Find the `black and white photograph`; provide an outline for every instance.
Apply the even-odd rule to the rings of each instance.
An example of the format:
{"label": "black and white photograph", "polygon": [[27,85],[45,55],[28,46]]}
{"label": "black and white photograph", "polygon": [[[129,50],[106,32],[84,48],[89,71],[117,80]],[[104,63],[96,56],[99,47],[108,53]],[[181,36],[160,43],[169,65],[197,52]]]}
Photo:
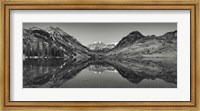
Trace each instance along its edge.
{"label": "black and white photograph", "polygon": [[24,22],[23,25],[23,77],[23,88],[177,88],[177,23],[44,23],[28,23]]}

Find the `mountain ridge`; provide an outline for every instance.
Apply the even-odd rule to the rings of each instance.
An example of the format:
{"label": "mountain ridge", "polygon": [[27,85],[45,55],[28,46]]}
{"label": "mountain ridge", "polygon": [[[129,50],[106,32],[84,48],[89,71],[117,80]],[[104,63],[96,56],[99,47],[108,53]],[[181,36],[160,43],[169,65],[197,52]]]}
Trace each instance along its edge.
{"label": "mountain ridge", "polygon": [[[140,57],[176,57],[177,53],[177,32],[176,30],[174,31],[168,32],[160,36],[150,35],[152,36],[144,36],[140,33],[138,31],[134,31],[130,33],[119,41],[119,42],[107,55],[107,56],[111,56],[123,58]],[[126,56],[128,57],[125,57]]]}
{"label": "mountain ridge", "polygon": [[[86,47],[84,46],[80,43],[73,37],[66,33],[58,27],[56,28],[51,27],[47,28],[47,31],[36,27],[32,27],[34,28],[27,29],[23,29],[23,38],[24,46],[23,44],[24,54],[26,56],[39,56],[40,58],[40,55],[48,57],[64,57],[74,59],[78,59],[78,58],[82,59],[85,58],[89,58],[90,50]],[[56,54],[58,53],[63,53],[61,54]],[[32,54],[35,53],[37,54]],[[38,54],[41,53],[43,54]],[[43,52],[45,53],[42,53]],[[84,57],[81,57],[82,56]]]}
{"label": "mountain ridge", "polygon": [[79,59],[99,58],[121,58],[123,59],[137,57],[176,57],[177,53],[177,30],[169,32],[166,33],[160,36],[151,35],[145,36],[138,31],[134,31],[130,32],[127,36],[123,37],[116,45],[112,44],[106,44],[102,42],[98,42],[91,44],[87,46],[82,45],[76,38],[68,34],[58,27],[52,27],[50,26],[49,28],[43,29],[37,27],[33,27],[29,29],[23,29],[23,54],[28,57],[29,56],[37,56],[42,58],[47,57],[62,57],[70,59]]}

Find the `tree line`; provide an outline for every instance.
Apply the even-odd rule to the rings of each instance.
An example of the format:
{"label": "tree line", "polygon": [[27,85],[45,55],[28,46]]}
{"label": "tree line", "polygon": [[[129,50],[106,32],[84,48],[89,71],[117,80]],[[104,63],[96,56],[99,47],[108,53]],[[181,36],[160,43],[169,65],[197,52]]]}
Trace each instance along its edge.
{"label": "tree line", "polygon": [[60,45],[60,47],[55,45],[55,44],[50,42],[48,43],[43,40],[39,39],[38,40],[33,42],[34,41],[28,40],[29,41],[24,41],[23,48],[23,52],[24,56],[29,57],[35,56],[40,57],[64,57],[64,52],[62,47]]}

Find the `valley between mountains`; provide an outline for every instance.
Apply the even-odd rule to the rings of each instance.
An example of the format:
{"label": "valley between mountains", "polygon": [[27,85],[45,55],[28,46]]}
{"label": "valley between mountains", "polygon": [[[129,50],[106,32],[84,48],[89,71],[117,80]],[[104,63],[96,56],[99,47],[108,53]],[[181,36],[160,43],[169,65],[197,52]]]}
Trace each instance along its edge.
{"label": "valley between mountains", "polygon": [[143,36],[139,31],[135,31],[131,32],[124,37],[116,44],[106,44],[102,42],[97,42],[90,44],[87,46],[82,45],[76,38],[68,34],[61,29],[57,27],[49,27],[46,29],[42,29],[35,27],[28,29],[23,29],[23,52],[24,58],[64,58],[72,60],[81,61],[89,59],[121,59],[146,58],[177,58],[177,31],[167,32],[164,34],[159,36],[153,35]]}
{"label": "valley between mountains", "polygon": [[[43,29],[37,27],[33,27],[29,29],[23,29],[23,87],[26,88],[99,88],[177,88],[177,31],[167,32],[160,36],[152,35],[144,35],[138,31],[132,31],[115,44],[107,44],[100,41],[85,46],[74,37],[68,34],[58,27],[50,27]],[[113,41],[115,41],[115,37],[113,37]],[[104,74],[105,74],[100,76],[97,74]]]}

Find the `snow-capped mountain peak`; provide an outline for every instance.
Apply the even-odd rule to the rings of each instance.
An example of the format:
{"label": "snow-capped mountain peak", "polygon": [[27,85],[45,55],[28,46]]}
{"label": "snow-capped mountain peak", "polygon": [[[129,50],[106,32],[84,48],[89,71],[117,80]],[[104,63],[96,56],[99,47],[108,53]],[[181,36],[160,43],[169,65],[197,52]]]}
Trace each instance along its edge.
{"label": "snow-capped mountain peak", "polygon": [[89,49],[94,50],[98,50],[111,49],[115,47],[115,45],[113,44],[105,44],[104,42],[98,41],[100,42],[94,42],[93,44],[89,44],[88,47]]}

